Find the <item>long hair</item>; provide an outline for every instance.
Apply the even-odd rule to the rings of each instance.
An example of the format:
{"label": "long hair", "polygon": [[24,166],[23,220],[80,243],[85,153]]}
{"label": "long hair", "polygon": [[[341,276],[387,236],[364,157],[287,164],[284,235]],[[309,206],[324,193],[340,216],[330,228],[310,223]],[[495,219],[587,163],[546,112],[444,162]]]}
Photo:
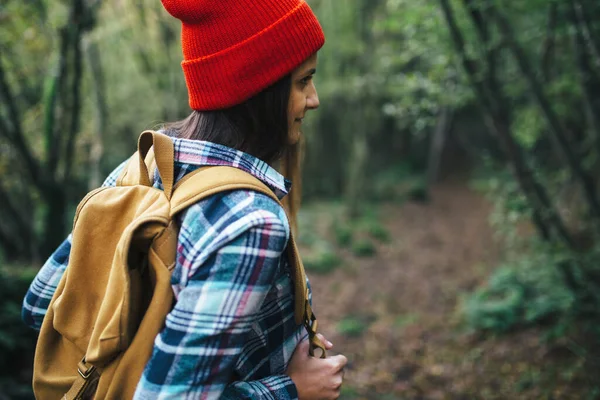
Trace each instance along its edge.
{"label": "long hair", "polygon": [[288,75],[243,103],[226,109],[210,111],[193,111],[186,119],[165,125],[165,128],[180,138],[207,141],[227,146],[254,156],[271,165],[278,163],[280,172],[287,178],[294,182],[294,187],[283,203],[294,231],[296,230],[296,218],[300,203],[301,192],[300,155],[301,145],[288,145],[288,112],[291,87],[291,75]]}

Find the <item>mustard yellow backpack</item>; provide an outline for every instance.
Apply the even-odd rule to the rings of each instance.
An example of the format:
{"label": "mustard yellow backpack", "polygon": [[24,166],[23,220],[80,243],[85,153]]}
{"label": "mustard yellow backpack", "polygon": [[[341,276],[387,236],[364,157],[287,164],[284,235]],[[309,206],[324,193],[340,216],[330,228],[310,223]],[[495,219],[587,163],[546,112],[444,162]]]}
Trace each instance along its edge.
{"label": "mustard yellow backpack", "polygon": [[[36,398],[45,400],[62,399],[131,399],[144,368],[151,355],[155,338],[161,330],[174,301],[170,280],[171,272],[174,268],[178,233],[175,216],[189,206],[208,196],[223,191],[246,189],[260,192],[278,201],[272,191],[257,179],[239,169],[228,167],[204,167],[187,175],[174,186],[174,153],[172,139],[162,134],[146,130],[140,135],[137,152],[131,158],[114,187],[103,187],[90,192],[80,203],[75,214],[69,263],[52,299],[42,325],[35,353],[33,387]],[[290,236],[288,253],[295,289],[295,323],[305,325],[311,340],[311,355],[316,347],[322,349],[321,357],[325,357],[325,349],[316,336],[317,323],[307,299],[306,277],[294,239]],[[162,180],[165,191],[153,188],[148,166],[155,163]]]}

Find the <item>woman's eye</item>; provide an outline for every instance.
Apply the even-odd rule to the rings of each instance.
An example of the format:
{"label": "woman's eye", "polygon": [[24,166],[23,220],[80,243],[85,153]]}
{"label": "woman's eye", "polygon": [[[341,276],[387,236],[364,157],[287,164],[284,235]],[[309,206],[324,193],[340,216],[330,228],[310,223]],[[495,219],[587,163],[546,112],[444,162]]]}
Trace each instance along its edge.
{"label": "woman's eye", "polygon": [[308,76],[300,80],[302,81],[300,81],[303,85],[307,85],[312,79],[313,78],[311,74],[310,76]]}

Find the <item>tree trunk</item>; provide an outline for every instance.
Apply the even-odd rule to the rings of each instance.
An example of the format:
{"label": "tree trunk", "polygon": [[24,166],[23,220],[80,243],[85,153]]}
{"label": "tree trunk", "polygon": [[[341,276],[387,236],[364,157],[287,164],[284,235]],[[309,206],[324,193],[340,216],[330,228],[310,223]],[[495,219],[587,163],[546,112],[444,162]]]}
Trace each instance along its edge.
{"label": "tree trunk", "polygon": [[554,60],[556,44],[556,28],[558,16],[558,6],[556,2],[554,2],[549,5],[547,29],[546,30],[546,37],[543,43],[542,49],[541,64],[540,66],[544,74],[542,74],[544,82],[550,81],[552,76],[552,68],[554,65]]}
{"label": "tree trunk", "polygon": [[73,7],[73,13],[74,21],[79,22],[70,26],[71,32],[72,59],[71,61],[73,70],[70,88],[70,116],[67,133],[67,137],[64,156],[65,160],[64,165],[64,171],[62,184],[67,188],[71,177],[74,157],[74,149],[76,136],[79,132],[80,124],[81,110],[82,106],[81,101],[81,83],[83,72],[83,56],[81,48],[81,43],[84,30],[83,21],[86,17],[86,11],[82,0],[74,0]]}
{"label": "tree trunk", "polygon": [[[367,179],[369,157],[368,148],[372,119],[370,114],[371,96],[369,92],[370,88],[365,85],[362,98],[352,107],[355,111],[356,123],[351,129],[353,133],[353,143],[349,164],[348,184],[346,193],[349,204],[349,218],[357,218],[360,214],[360,207],[365,199],[365,194],[368,190]],[[357,8],[358,26],[358,37],[364,42],[366,50],[359,61],[359,74],[367,77],[372,61],[372,34],[369,29],[373,13],[379,2],[372,0],[362,0]]]}
{"label": "tree trunk", "polygon": [[90,40],[86,47],[89,64],[92,71],[93,92],[95,101],[95,118],[94,137],[90,151],[90,175],[88,183],[88,191],[98,187],[102,184],[101,168],[100,167],[104,151],[103,138],[106,129],[108,117],[108,109],[106,101],[104,74],[99,50],[96,42]]}
{"label": "tree trunk", "polygon": [[354,104],[349,105],[348,115],[351,115],[350,111],[353,110],[354,116],[348,125],[348,129],[353,129],[353,142],[351,148],[351,156],[348,166],[348,177],[347,196],[349,208],[348,209],[349,217],[353,219],[360,216],[361,208],[365,198],[366,181],[365,178],[367,168],[368,156],[368,131],[369,127],[366,120],[367,116],[364,103],[361,100]]}
{"label": "tree trunk", "polygon": [[584,28],[581,19],[577,19],[577,2],[572,0],[570,4],[569,18],[573,26],[572,39],[576,57],[576,62],[578,70],[578,76],[583,96],[582,100],[589,129],[598,155],[600,155],[600,105],[596,99],[596,93],[600,93],[600,87],[597,76],[592,71],[590,55],[588,53],[583,32]]}
{"label": "tree trunk", "polygon": [[452,123],[452,111],[446,106],[441,110],[436,127],[431,140],[427,177],[428,189],[432,185],[437,182],[441,160],[445,142]]}
{"label": "tree trunk", "polygon": [[573,0],[573,3],[575,14],[581,25],[581,32],[585,39],[585,42],[592,59],[592,63],[599,72],[600,70],[600,44],[592,28],[593,15],[580,0]]}
{"label": "tree trunk", "polygon": [[57,108],[59,102],[65,95],[66,78],[68,71],[67,66],[69,50],[70,37],[68,27],[63,27],[60,31],[60,45],[58,61],[56,66],[56,70],[51,73],[48,81],[44,98],[44,109],[45,113],[44,122],[44,132],[46,152],[46,166],[49,176],[55,176],[61,154],[61,138],[58,134],[59,129],[57,126],[57,115],[59,111]]}

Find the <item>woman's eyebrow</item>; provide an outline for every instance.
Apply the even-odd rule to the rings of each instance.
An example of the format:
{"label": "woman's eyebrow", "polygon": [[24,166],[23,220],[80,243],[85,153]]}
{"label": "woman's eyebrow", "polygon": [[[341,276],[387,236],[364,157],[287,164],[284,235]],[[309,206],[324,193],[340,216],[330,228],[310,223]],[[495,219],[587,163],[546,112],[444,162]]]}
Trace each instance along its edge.
{"label": "woman's eyebrow", "polygon": [[313,75],[316,73],[316,68],[313,68],[309,70],[302,74],[302,76],[306,76]]}

